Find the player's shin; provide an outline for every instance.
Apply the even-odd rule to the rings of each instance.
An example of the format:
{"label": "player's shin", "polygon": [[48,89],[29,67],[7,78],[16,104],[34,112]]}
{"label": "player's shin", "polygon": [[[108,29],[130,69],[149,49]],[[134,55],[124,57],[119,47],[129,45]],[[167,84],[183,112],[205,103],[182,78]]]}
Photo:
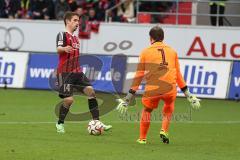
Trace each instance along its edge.
{"label": "player's shin", "polygon": [[[94,120],[99,120],[99,113],[98,104],[96,98],[89,98],[88,101],[89,109],[91,113],[93,121]],[[103,126],[104,131],[107,131],[111,129],[113,127],[110,125],[105,125],[105,124],[101,122],[101,123]]]}
{"label": "player's shin", "polygon": [[59,113],[59,117],[58,124],[64,124],[64,121],[66,116],[69,111],[70,106],[68,106],[64,105],[64,103],[60,106]]}
{"label": "player's shin", "polygon": [[96,98],[92,98],[88,99],[89,110],[90,110],[92,117],[94,120],[99,120],[99,113],[98,104]]}
{"label": "player's shin", "polygon": [[171,114],[168,113],[163,115],[162,124],[162,129],[161,130],[167,133],[168,133],[170,123],[171,119]]}
{"label": "player's shin", "polygon": [[168,132],[171,119],[172,115],[172,114],[171,110],[170,112],[163,111],[162,127],[161,131],[160,132],[160,137],[163,143],[168,144],[169,144],[169,139]]}
{"label": "player's shin", "polygon": [[169,128],[173,112],[174,108],[174,107],[173,105],[169,105],[169,106],[164,105],[162,113],[163,114],[162,121],[162,127],[161,131],[162,130],[167,133],[168,133]]}
{"label": "player's shin", "polygon": [[143,109],[142,112],[140,123],[140,135],[139,139],[144,140],[142,139],[146,139],[148,131],[150,126],[151,116],[151,111],[147,110],[148,109]]}

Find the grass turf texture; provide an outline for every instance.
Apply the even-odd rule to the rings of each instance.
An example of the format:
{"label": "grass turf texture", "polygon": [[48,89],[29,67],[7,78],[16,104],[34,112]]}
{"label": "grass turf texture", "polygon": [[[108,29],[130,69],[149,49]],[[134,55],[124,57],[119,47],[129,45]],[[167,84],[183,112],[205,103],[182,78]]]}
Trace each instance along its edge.
{"label": "grass turf texture", "polygon": [[[115,110],[100,118],[107,124],[112,124],[113,128],[111,132],[106,132],[100,136],[90,136],[86,130],[88,122],[72,123],[66,122],[65,128],[67,132],[63,135],[57,134],[55,128],[56,117],[54,111],[55,105],[60,100],[55,92],[45,91],[21,90],[6,90],[0,89],[0,160],[71,160],[82,159],[86,160],[91,159],[113,159],[118,160],[127,159],[136,160],[142,159],[193,160],[207,160],[211,159],[218,160],[234,160],[239,159],[240,147],[240,142],[239,138],[240,132],[240,104],[233,101],[203,99],[202,104],[203,108],[199,111],[194,111],[190,112],[186,98],[178,98],[175,107],[175,117],[170,127],[170,144],[166,145],[160,142],[159,135],[160,124],[159,115],[162,104],[161,102],[159,109],[153,113],[154,117],[149,132],[147,145],[140,145],[135,142],[138,137],[139,131],[139,123],[136,121],[141,110],[141,102],[139,98],[137,100],[137,108],[133,107],[129,108],[129,116],[121,117]],[[87,111],[87,101],[85,97],[78,96],[72,108],[72,112],[80,112]]]}

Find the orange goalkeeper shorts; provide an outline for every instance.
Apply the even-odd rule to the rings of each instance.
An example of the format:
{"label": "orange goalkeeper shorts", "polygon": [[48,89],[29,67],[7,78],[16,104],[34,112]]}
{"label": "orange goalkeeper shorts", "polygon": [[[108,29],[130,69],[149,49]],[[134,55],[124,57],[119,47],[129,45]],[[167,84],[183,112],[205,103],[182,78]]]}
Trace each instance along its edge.
{"label": "orange goalkeeper shorts", "polygon": [[164,102],[164,105],[173,105],[176,99],[176,93],[172,94],[168,94],[154,97],[142,97],[142,104],[146,107],[151,109],[155,109],[157,108],[160,101],[161,100],[165,101]]}

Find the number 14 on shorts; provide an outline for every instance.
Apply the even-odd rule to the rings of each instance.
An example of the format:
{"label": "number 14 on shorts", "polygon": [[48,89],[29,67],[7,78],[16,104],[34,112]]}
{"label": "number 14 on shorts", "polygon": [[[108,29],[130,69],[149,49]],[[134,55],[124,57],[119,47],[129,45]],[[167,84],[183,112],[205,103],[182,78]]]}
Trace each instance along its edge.
{"label": "number 14 on shorts", "polygon": [[63,87],[64,92],[71,92],[71,84],[64,84]]}

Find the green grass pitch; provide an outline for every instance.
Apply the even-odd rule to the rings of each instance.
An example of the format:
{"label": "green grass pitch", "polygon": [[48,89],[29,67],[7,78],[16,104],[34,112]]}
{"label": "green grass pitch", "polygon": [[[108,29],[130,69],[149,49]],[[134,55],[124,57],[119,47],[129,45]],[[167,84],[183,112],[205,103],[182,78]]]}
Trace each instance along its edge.
{"label": "green grass pitch", "polygon": [[[55,104],[60,101],[55,92],[49,91],[19,90],[12,89],[8,90],[0,89],[0,160],[81,160],[107,159],[122,160],[124,159],[137,160],[145,159],[150,160],[160,159],[171,160],[235,160],[239,159],[240,153],[240,103],[224,100],[216,100],[202,99],[202,109],[198,111],[191,111],[185,98],[178,98],[175,107],[175,115],[172,123],[170,127],[170,144],[166,145],[159,141],[159,131],[161,124],[159,115],[162,104],[158,107],[160,108],[153,113],[153,123],[151,123],[147,145],[140,145],[135,142],[138,137],[139,129],[138,114],[141,110],[140,98],[137,99],[137,107],[133,107],[129,108],[129,116],[121,117],[115,110],[101,117],[103,122],[113,125],[113,129],[100,136],[90,136],[86,130],[88,121],[76,123],[66,122],[66,134],[62,135],[57,134],[55,128],[56,117],[54,112]],[[85,97],[77,96],[71,112],[82,112],[87,111],[87,101]]]}

